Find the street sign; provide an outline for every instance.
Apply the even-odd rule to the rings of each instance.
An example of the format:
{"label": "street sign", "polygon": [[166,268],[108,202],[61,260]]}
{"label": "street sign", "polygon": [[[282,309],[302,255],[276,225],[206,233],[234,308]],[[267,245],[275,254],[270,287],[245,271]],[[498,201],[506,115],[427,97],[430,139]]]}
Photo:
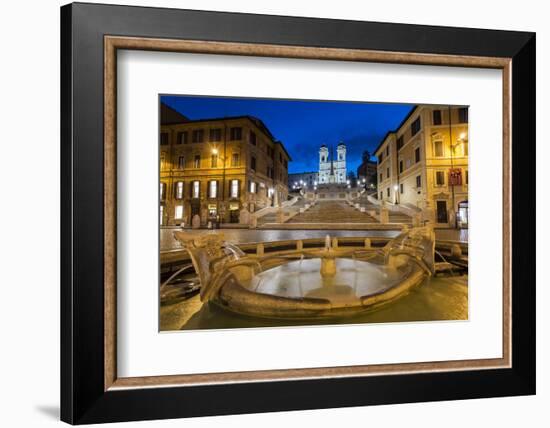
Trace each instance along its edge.
{"label": "street sign", "polygon": [[462,170],[459,168],[453,168],[449,170],[449,179],[448,181],[451,186],[460,185],[462,185]]}

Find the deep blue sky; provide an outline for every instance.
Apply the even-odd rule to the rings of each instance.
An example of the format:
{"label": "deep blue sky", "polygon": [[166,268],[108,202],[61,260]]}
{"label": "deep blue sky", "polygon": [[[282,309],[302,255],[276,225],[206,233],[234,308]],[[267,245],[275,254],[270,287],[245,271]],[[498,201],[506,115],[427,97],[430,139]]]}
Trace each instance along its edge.
{"label": "deep blue sky", "polygon": [[348,171],[355,171],[361,162],[362,151],[368,150],[372,153],[388,130],[394,130],[411,110],[412,105],[314,101],[212,97],[182,96],[162,96],[161,101],[172,107],[192,120],[229,116],[250,115],[261,119],[277,139],[282,141],[293,160],[289,165],[289,173],[318,170],[318,150],[321,144],[335,147],[342,140],[347,146]]}

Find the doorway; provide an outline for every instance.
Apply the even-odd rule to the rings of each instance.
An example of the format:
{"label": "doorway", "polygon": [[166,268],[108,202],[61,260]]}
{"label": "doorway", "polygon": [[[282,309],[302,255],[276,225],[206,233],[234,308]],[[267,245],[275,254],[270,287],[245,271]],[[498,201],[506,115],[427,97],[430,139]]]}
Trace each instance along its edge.
{"label": "doorway", "polygon": [[437,221],[437,223],[448,223],[448,222],[447,201],[443,200],[441,201],[436,201]]}
{"label": "doorway", "polygon": [[468,201],[463,201],[459,203],[458,208],[458,227],[463,228],[468,228]]}

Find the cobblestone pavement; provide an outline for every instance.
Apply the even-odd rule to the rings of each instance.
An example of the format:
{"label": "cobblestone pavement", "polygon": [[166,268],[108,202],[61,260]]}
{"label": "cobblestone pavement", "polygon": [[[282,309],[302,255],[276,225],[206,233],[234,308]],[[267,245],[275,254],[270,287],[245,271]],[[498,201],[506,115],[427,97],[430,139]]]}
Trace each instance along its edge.
{"label": "cobblestone pavement", "polygon": [[437,240],[448,240],[464,242],[468,242],[468,229],[436,229],[435,231]]}
{"label": "cobblestone pavement", "polygon": [[[242,243],[249,243],[279,241],[291,239],[323,238],[328,234],[334,237],[346,236],[349,237],[386,237],[391,238],[397,236],[398,231],[388,230],[332,230],[328,231],[318,230],[260,230],[238,229],[223,229],[219,230],[187,230],[190,237],[211,233],[223,233],[225,238],[231,242]],[[180,228],[161,228],[161,251],[178,248],[179,244],[173,239],[173,231]]]}
{"label": "cobblestone pavement", "polygon": [[[318,230],[260,230],[238,229],[222,229],[220,230],[188,230],[189,237],[210,233],[223,233],[227,240],[238,243],[248,243],[278,241],[293,239],[322,238],[328,234],[334,237],[346,236],[349,237],[384,237],[391,238],[397,236],[398,231],[390,230],[332,230],[328,231]],[[436,239],[441,240],[452,240],[456,241],[467,242],[468,238],[468,229],[459,230],[453,229],[436,229]],[[165,251],[177,248],[179,248],[179,244],[173,239],[173,230],[181,230],[178,228],[162,228],[160,231],[161,247],[161,251]]]}

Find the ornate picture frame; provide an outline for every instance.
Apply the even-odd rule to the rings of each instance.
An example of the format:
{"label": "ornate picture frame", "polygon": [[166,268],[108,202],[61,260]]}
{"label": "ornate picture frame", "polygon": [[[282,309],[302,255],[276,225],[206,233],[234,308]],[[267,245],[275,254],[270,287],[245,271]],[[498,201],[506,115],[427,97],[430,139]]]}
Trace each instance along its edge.
{"label": "ornate picture frame", "polygon": [[[74,424],[229,414],[534,394],[535,382],[535,35],[530,33],[226,13],[74,3],[61,8],[61,203],[61,390],[61,419]],[[118,377],[116,364],[117,342],[116,243],[117,195],[116,142],[117,126],[117,50],[135,50],[325,60],[489,68],[502,70],[503,178],[503,213],[502,358],[378,365],[331,367],[143,377]]]}

